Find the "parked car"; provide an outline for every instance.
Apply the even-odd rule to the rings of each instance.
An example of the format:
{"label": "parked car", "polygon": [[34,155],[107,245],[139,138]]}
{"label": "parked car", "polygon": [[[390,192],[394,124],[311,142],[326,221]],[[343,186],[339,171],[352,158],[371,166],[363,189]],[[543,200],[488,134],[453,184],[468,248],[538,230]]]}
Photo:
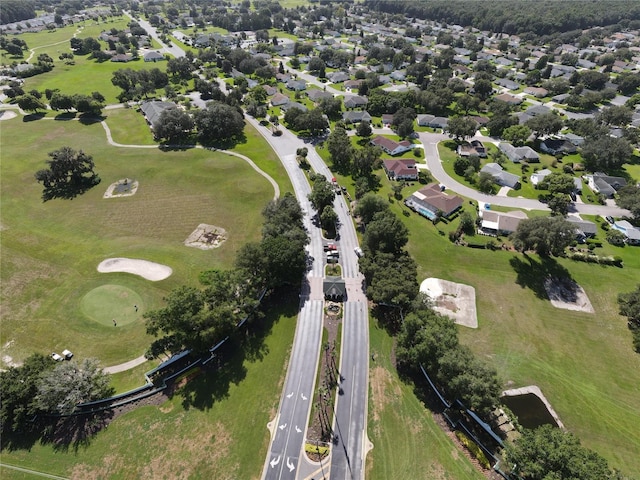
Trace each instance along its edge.
{"label": "parked car", "polygon": [[66,360],[70,360],[73,356],[74,354],[70,351],[66,349],[62,351],[62,354]]}
{"label": "parked car", "polygon": [[64,357],[54,352],[52,353],[51,354],[51,358],[55,361],[57,362],[65,360],[64,359]]}
{"label": "parked car", "polygon": [[337,246],[335,244],[331,243],[324,245],[324,251],[327,252],[335,250],[337,250]]}
{"label": "parked car", "polygon": [[612,216],[607,216],[605,217],[606,221],[610,224],[613,224],[614,222],[614,220]]}
{"label": "parked car", "polygon": [[360,247],[355,247],[354,251],[358,257],[362,257],[364,253]]}

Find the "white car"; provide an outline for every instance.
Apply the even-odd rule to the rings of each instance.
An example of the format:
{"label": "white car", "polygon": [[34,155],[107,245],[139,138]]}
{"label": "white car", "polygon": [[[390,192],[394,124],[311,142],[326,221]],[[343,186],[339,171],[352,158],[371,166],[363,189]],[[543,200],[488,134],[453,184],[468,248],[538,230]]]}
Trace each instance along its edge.
{"label": "white car", "polygon": [[51,354],[51,358],[55,361],[59,362],[64,360],[64,357],[54,352],[52,353]]}
{"label": "white car", "polygon": [[354,250],[354,251],[358,257],[362,257],[364,253],[363,254],[363,250],[359,247],[355,247]]}
{"label": "white car", "polygon": [[70,351],[66,349],[62,351],[62,354],[66,360],[70,360],[73,356],[74,354]]}

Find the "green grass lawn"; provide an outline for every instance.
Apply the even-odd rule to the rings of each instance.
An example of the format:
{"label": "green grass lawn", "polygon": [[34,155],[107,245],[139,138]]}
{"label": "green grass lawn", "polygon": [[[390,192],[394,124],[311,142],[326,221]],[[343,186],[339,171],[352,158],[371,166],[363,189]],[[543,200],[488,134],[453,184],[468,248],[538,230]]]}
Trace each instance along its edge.
{"label": "green grass lawn", "polygon": [[[38,443],[29,450],[3,451],[2,462],[56,475],[78,478],[145,478],[150,479],[163,478],[242,479],[259,478],[269,443],[269,434],[265,425],[274,417],[280,397],[290,347],[294,334],[298,300],[297,296],[292,299],[286,299],[274,306],[261,321],[269,331],[263,346],[247,358],[235,355],[219,374],[199,375],[187,385],[190,400],[186,402],[180,393],[160,406],[141,407],[119,417],[76,452],[72,447],[66,450]],[[9,480],[29,477],[5,468],[0,468],[0,477]]]}
{"label": "green grass lawn", "polygon": [[[512,252],[480,250],[458,247],[448,241],[446,232],[457,227],[455,223],[435,226],[413,213],[408,218],[401,215],[401,205],[397,202],[391,206],[410,229],[410,240],[408,249],[419,265],[419,281],[431,276],[471,285],[476,288],[479,329],[460,329],[461,340],[497,369],[506,387],[517,387],[532,384],[540,386],[567,428],[578,436],[585,445],[605,456],[612,465],[635,477],[640,474],[640,431],[632,426],[640,424],[640,356],[632,351],[631,336],[624,319],[617,314],[617,295],[634,289],[640,275],[640,254],[633,247],[615,248],[606,244],[595,252],[623,256],[625,268],[606,267],[565,260],[557,261],[585,290],[595,309],[595,315],[556,309],[540,292],[540,280],[546,272],[536,257],[528,258]],[[403,442],[403,437],[399,435],[388,441]],[[389,189],[386,184],[380,194],[385,196]],[[445,235],[440,235],[437,230],[444,230]]]}
{"label": "green grass lawn", "polygon": [[153,135],[141,112],[134,108],[120,108],[116,109],[103,110],[103,115],[111,133],[114,142],[127,145],[153,145],[158,143],[153,140]]}
{"label": "green grass lawn", "polygon": [[[261,209],[274,196],[272,186],[241,159],[205,150],[169,151],[112,147],[107,144],[105,134],[100,124],[84,125],[74,121],[37,120],[26,123],[19,117],[2,123],[3,162],[1,166],[2,238],[1,278],[2,282],[3,327],[0,333],[3,354],[19,361],[34,352],[48,353],[68,348],[80,358],[94,356],[109,365],[135,358],[144,352],[150,341],[141,319],[118,327],[103,325],[81,310],[81,301],[89,292],[105,285],[116,285],[134,292],[145,310],[159,307],[164,296],[175,286],[195,283],[198,273],[205,269],[231,266],[238,249],[248,241],[260,237]],[[93,156],[102,183],[73,200],[40,201],[41,187],[33,178],[34,172],[45,167],[46,153],[64,146],[83,150]],[[96,267],[103,259],[120,256],[154,261],[174,268],[172,276],[160,282],[151,282],[127,273],[98,273]],[[201,223],[217,225],[227,229],[228,239],[220,248],[206,251],[185,247],[182,242]],[[102,195],[110,184],[126,177],[140,181],[138,192],[132,197],[103,199]],[[249,154],[266,149],[264,141],[248,133],[249,140],[244,148]],[[256,163],[267,164],[276,178],[283,173],[274,161],[260,156]],[[106,308],[116,308],[108,302]]]}
{"label": "green grass lawn", "polygon": [[484,478],[435,421],[432,414],[417,397],[411,385],[405,383],[400,380],[391,359],[394,348],[394,339],[390,336],[372,320],[370,326],[370,348],[375,357],[375,361],[370,362],[368,435],[375,448],[367,454],[366,471],[366,478],[372,480],[423,478],[428,479],[480,479]]}

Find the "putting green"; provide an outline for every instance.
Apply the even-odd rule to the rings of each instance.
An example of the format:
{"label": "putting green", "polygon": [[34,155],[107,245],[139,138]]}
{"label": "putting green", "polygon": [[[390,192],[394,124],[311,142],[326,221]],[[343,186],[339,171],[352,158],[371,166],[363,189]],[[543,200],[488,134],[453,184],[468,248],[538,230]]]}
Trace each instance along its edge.
{"label": "putting green", "polygon": [[115,319],[117,327],[124,326],[142,318],[144,307],[142,299],[135,291],[123,286],[112,284],[107,284],[96,288],[88,292],[81,300],[81,310],[87,317],[103,325],[113,327]]}

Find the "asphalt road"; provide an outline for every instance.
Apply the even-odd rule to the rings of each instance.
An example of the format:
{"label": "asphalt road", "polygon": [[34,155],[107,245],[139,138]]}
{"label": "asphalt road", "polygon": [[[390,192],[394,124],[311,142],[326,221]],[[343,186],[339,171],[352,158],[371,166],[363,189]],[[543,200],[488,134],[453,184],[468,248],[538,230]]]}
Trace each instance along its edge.
{"label": "asphalt road", "polygon": [[137,18],[133,16],[127,10],[122,12],[129,17],[137,22],[140,26],[146,30],[149,35],[161,45],[162,51],[171,55],[176,58],[185,57],[185,51],[179,46],[172,42],[169,46],[162,42],[155,28],[145,20],[141,18]]}

